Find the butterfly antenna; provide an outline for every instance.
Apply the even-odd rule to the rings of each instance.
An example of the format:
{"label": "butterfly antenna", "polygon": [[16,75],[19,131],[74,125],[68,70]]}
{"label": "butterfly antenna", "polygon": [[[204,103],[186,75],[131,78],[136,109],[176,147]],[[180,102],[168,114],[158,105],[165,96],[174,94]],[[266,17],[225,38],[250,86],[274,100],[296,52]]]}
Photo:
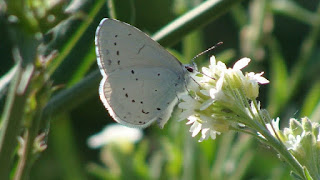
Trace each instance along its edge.
{"label": "butterfly antenna", "polygon": [[[204,54],[210,51],[223,44],[223,42],[218,42],[218,43],[204,51],[200,53],[193,58],[192,57],[191,61],[193,65],[193,67],[185,66],[186,69],[190,72],[197,71],[197,66],[195,62],[194,63],[194,59],[195,59]],[[210,78],[215,80],[215,78],[209,76],[203,73],[202,74]]]}
{"label": "butterfly antenna", "polygon": [[191,59],[191,60],[194,65],[194,59],[195,59],[204,54],[210,51],[223,44],[223,42],[218,42],[218,43],[204,51],[198,54],[194,57]]}
{"label": "butterfly antenna", "polygon": [[[185,66],[185,67],[189,72],[198,71],[197,68],[197,66],[195,62],[194,63],[194,59],[195,59],[204,54],[210,51],[223,44],[223,42],[218,42],[218,43],[204,51],[198,54],[194,57],[191,60],[193,66],[192,67],[188,66]],[[193,97],[187,87],[187,82],[185,85],[189,95],[191,95],[191,97],[196,98],[194,97]],[[195,79],[191,77],[191,78],[200,88],[200,85]],[[210,78],[215,80],[215,78],[209,76],[203,73],[200,73]]]}

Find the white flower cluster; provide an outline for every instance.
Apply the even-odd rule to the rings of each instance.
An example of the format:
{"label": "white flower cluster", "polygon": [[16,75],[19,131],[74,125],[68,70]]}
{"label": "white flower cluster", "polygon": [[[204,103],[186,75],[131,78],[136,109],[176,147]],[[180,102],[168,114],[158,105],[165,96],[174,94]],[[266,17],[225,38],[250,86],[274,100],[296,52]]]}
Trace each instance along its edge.
{"label": "white flower cluster", "polygon": [[192,77],[198,87],[189,90],[191,94],[181,97],[182,102],[180,102],[178,106],[183,111],[180,115],[180,120],[188,119],[187,125],[191,125],[190,131],[193,137],[201,132],[200,142],[210,137],[215,140],[216,135],[229,130],[230,126],[239,125],[246,125],[245,120],[249,118],[252,119],[256,114],[257,110],[250,110],[257,107],[250,106],[249,101],[255,100],[258,96],[259,88],[259,84],[265,84],[269,82],[266,78],[262,77],[263,72],[256,74],[252,72],[244,74],[242,73],[241,69],[248,65],[250,58],[243,58],[236,62],[233,68],[227,68],[225,64],[219,61],[217,63],[214,55],[210,59],[210,63],[209,68],[203,67],[202,69],[202,73],[198,72]]}
{"label": "white flower cluster", "polygon": [[309,172],[308,172],[312,177],[316,177],[315,180],[320,178],[319,170],[320,160],[320,124],[315,122],[311,122],[307,117],[301,119],[301,122],[293,118],[290,119],[290,126],[287,128],[282,129],[284,130],[279,130],[279,118],[273,120],[271,124],[267,124],[267,128],[270,133],[276,138],[284,144],[287,149],[301,165],[306,167]]}
{"label": "white flower cluster", "polygon": [[107,145],[111,143],[118,143],[116,144],[125,143],[134,143],[142,139],[143,133],[141,129],[134,128],[130,128],[122,125],[116,124],[113,124],[106,126],[102,131],[96,134],[91,136],[88,140],[88,143],[89,147],[94,148],[99,148],[103,146]]}
{"label": "white flower cluster", "polygon": [[270,123],[266,124],[266,126],[271,135],[272,135],[280,140],[285,145],[288,150],[294,152],[299,150],[303,146],[303,142],[301,141],[305,141],[308,139],[307,136],[312,136],[312,141],[306,143],[310,145],[315,144],[320,148],[320,127],[319,123],[313,122],[312,122],[306,117],[301,119],[301,123],[297,120],[293,118],[290,119],[290,126],[289,128],[285,128],[282,130],[279,129],[279,123],[280,119],[278,118],[277,118]]}

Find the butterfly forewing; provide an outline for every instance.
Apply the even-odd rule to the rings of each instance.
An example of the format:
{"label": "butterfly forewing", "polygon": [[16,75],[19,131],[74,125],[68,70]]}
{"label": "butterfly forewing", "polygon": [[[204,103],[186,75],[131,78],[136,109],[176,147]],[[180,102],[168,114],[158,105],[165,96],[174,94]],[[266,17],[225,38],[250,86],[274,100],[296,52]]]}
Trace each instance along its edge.
{"label": "butterfly forewing", "polygon": [[95,42],[98,65],[103,76],[99,91],[101,100],[113,118],[118,122],[128,126],[137,127],[146,127],[156,120],[159,120],[161,125],[168,120],[177,101],[177,95],[182,92],[185,92],[185,72],[181,63],[161,46],[135,27],[119,21],[110,19],[103,19],[97,29]]}

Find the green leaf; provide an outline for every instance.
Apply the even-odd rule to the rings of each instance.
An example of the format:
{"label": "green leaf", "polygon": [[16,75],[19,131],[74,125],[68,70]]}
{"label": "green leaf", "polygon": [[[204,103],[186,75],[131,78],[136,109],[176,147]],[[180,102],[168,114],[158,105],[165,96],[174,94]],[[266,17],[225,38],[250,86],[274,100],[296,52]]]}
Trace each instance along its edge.
{"label": "green leaf", "polygon": [[51,140],[53,151],[54,149],[55,158],[58,162],[59,165],[63,171],[63,175],[61,177],[68,179],[79,179],[77,180],[87,179],[82,168],[83,163],[80,157],[81,153],[79,148],[75,142],[74,136],[75,137],[74,131],[72,127],[71,120],[69,115],[65,113],[61,113],[53,119],[54,123],[52,123],[51,128]]}
{"label": "green leaf", "polygon": [[0,101],[5,94],[7,90],[7,88],[9,84],[12,80],[15,74],[17,69],[17,65],[14,66],[4,75],[0,78]]}
{"label": "green leaf", "polygon": [[[76,31],[64,44],[62,49],[59,53],[59,56],[53,60],[49,67],[48,68],[49,74],[52,74],[69,54],[81,37],[82,37],[94,18],[98,13],[100,9],[104,6],[105,2],[105,0],[97,0],[99,1],[95,1],[95,3],[92,9],[82,22],[80,26],[78,27]],[[60,28],[64,28],[57,31],[60,33],[64,33],[65,32],[65,28],[75,28],[70,26],[68,27],[64,27],[62,23]],[[55,35],[59,37],[59,34]],[[59,40],[61,39],[56,39]]]}
{"label": "green leaf", "polygon": [[93,64],[97,63],[96,62],[95,47],[93,46],[90,47],[89,51],[83,59],[75,71],[70,79],[67,84],[67,87],[70,87],[74,85],[78,82],[80,82],[80,80],[84,78],[84,77],[89,71]]}
{"label": "green leaf", "polygon": [[288,95],[288,72],[283,55],[281,53],[280,49],[278,42],[274,39],[270,45],[271,62],[270,75],[270,81],[269,96],[268,109],[271,115],[278,114],[278,113],[283,107],[287,101]]}
{"label": "green leaf", "polygon": [[320,101],[320,82],[318,81],[314,83],[311,88],[307,94],[302,107],[301,112],[301,116],[311,116],[314,111],[316,107]]}

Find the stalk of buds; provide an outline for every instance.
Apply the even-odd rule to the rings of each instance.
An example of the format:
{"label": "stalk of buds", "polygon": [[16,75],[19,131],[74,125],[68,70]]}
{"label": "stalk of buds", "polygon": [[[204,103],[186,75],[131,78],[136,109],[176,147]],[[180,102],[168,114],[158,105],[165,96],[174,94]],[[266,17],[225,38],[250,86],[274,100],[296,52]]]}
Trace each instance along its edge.
{"label": "stalk of buds", "polygon": [[262,76],[264,72],[256,73],[250,72],[244,74],[241,70],[250,63],[250,58],[243,58],[236,62],[233,68],[227,68],[225,64],[220,61],[216,62],[215,56],[211,56],[209,68],[202,68],[202,73],[196,72],[191,76],[197,85],[189,89],[189,94],[182,96],[181,101],[178,106],[181,110],[179,117],[180,121],[187,119],[187,125],[191,125],[190,131],[194,137],[201,132],[201,137],[198,142],[211,138],[215,139],[217,135],[230,130],[234,130],[247,133],[252,135],[268,145],[274,148],[279,154],[293,169],[293,175],[302,179],[320,179],[320,125],[317,123],[313,123],[307,118],[302,118],[301,123],[294,119],[290,119],[290,127],[283,130],[279,130],[279,118],[272,120],[269,115],[268,111],[260,108],[260,102],[256,100],[259,94],[259,84],[266,84],[270,82]]}

